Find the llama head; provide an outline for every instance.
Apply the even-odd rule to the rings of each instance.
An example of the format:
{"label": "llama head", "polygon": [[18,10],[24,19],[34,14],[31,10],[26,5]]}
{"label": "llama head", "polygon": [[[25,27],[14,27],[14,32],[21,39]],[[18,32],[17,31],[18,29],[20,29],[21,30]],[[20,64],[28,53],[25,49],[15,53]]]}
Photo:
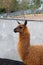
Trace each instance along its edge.
{"label": "llama head", "polygon": [[14,29],[14,33],[15,32],[23,33],[24,31],[27,27],[26,28],[27,22],[27,21],[26,19],[24,24],[20,24],[18,21],[19,25]]}

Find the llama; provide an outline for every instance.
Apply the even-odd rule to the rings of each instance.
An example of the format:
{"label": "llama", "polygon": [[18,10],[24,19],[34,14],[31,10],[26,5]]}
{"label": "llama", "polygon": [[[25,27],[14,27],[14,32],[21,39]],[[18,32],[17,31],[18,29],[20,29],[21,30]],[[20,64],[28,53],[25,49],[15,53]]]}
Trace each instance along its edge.
{"label": "llama", "polygon": [[19,36],[18,47],[18,51],[20,55],[20,56],[23,61],[25,65],[43,65],[43,45],[30,45],[30,30],[29,32],[27,25],[26,27],[27,23],[27,21],[26,19],[24,24],[20,24],[19,22],[19,24],[14,30],[15,34],[17,32],[19,32]]}

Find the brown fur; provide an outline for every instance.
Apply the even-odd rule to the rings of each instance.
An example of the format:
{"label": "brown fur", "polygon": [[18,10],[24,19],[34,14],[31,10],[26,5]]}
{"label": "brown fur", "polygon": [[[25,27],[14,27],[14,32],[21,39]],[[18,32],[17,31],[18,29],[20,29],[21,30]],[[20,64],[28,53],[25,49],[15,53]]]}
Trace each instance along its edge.
{"label": "brown fur", "polygon": [[[26,65],[43,65],[43,45],[30,46],[30,31],[29,33],[27,26],[21,25],[20,25],[16,28],[16,32],[19,32],[19,36],[18,49],[19,53],[21,57],[21,58],[25,64]],[[20,28],[20,26],[24,29],[20,30],[19,26]],[[21,32],[20,33],[20,31],[21,31]]]}

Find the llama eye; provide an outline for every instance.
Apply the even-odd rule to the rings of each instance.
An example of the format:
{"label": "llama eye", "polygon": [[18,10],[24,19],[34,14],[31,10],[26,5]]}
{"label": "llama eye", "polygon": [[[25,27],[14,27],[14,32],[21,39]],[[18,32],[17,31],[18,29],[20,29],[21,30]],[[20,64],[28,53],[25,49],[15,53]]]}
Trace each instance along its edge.
{"label": "llama eye", "polygon": [[18,27],[21,29],[22,29],[22,27]]}

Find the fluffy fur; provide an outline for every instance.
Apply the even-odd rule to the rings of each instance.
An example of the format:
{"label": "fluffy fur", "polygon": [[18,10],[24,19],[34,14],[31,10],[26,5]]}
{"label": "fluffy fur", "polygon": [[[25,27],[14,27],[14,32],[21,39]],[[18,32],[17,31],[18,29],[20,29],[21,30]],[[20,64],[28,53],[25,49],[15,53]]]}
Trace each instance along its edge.
{"label": "fluffy fur", "polygon": [[[20,23],[18,27],[14,29],[15,32],[19,32],[19,36],[18,49],[20,56],[23,61],[25,65],[43,65],[43,45],[39,45],[33,46],[30,45],[30,33],[26,25],[25,23],[25,25],[21,24]],[[21,27],[23,28],[20,28]]]}

